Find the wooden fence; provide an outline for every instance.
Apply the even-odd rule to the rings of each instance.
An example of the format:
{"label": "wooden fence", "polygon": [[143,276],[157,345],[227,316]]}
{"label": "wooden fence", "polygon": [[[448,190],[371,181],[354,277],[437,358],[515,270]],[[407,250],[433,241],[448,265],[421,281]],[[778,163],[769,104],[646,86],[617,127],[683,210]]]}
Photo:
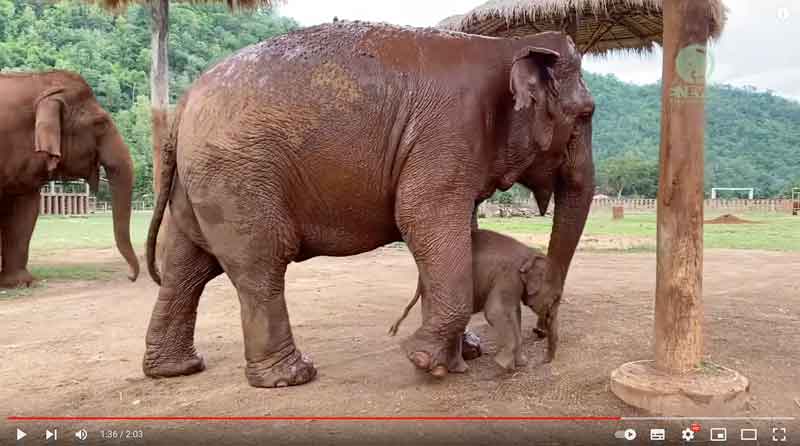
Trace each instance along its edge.
{"label": "wooden fence", "polygon": [[39,210],[41,215],[85,215],[94,211],[92,206],[94,201],[89,192],[89,188],[88,184],[81,182],[68,182],[64,183],[50,182],[41,189]]}
{"label": "wooden fence", "polygon": [[[721,212],[781,212],[792,213],[793,201],[789,199],[705,199],[704,203],[706,211]],[[655,212],[657,208],[657,199],[623,199],[605,198],[603,199],[595,199],[592,204],[591,211],[606,211],[610,212],[613,207],[622,206],[626,212],[632,211]],[[503,205],[485,202],[481,204],[480,211],[482,215],[491,216],[523,216],[527,214],[514,211],[511,209],[528,209],[530,214],[538,215],[538,206],[535,200],[523,200],[510,204]],[[552,214],[554,204],[552,199],[547,213]]]}
{"label": "wooden fence", "polygon": [[[791,212],[792,208],[792,199],[706,199],[704,205],[706,210],[744,212],[742,211],[757,212]],[[610,209],[615,206],[621,206],[627,210],[641,210],[646,211],[650,210],[655,211],[657,207],[657,203],[656,199],[598,199],[593,201],[592,206],[592,210],[601,210]]]}

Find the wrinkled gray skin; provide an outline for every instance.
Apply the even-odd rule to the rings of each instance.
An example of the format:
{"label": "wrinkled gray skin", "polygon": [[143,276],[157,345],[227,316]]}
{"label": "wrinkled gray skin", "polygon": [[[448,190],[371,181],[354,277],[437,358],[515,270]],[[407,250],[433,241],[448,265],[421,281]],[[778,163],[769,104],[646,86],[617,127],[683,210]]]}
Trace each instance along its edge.
{"label": "wrinkled gray skin", "polygon": [[[547,254],[565,275],[584,226],[594,188],[591,143],[592,98],[580,75],[580,55],[569,38],[559,33],[545,33],[521,39],[499,39],[433,30],[344,22],[302,29],[241,50],[203,73],[180,101],[170,139],[163,150],[162,187],[148,236],[148,269],[161,286],[148,331],[143,369],[148,376],[163,377],[200,372],[205,365],[193,346],[196,309],[205,284],[224,271],[236,286],[241,305],[247,377],[252,386],[267,387],[304,384],[317,374],[312,362],[301,354],[294,342],[284,295],[284,277],[288,264],[320,256],[346,256],[365,252],[395,241],[405,241],[415,258],[426,293],[422,326],[401,344],[409,360],[420,369],[442,377],[456,358],[472,307],[471,219],[477,203],[518,181],[525,184],[540,163],[551,163],[555,202],[554,227]],[[170,215],[162,276],[155,268],[155,242],[166,205],[170,205]]]}
{"label": "wrinkled gray skin", "polygon": [[[501,367],[510,370],[527,364],[527,359],[522,350],[520,303],[525,303],[539,318],[536,333],[549,339],[546,362],[552,362],[556,351],[558,338],[557,312],[561,301],[561,274],[546,255],[510,237],[489,230],[477,230],[472,233],[473,267],[473,314],[483,311],[486,319],[499,334],[501,347],[494,359]],[[399,318],[388,330],[393,337],[410,310],[423,295],[423,281],[418,281],[416,293]],[[447,365],[452,371],[466,372],[467,364],[462,360]]]}

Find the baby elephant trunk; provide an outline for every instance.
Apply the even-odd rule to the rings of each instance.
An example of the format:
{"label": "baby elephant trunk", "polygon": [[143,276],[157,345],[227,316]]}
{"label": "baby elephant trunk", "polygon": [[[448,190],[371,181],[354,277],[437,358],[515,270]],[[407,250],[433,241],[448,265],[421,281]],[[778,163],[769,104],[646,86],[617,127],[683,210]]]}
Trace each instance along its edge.
{"label": "baby elephant trunk", "polygon": [[552,362],[555,356],[559,337],[558,309],[560,305],[560,302],[556,302],[548,312],[546,318],[545,328],[548,341],[548,349],[546,359],[546,363]]}

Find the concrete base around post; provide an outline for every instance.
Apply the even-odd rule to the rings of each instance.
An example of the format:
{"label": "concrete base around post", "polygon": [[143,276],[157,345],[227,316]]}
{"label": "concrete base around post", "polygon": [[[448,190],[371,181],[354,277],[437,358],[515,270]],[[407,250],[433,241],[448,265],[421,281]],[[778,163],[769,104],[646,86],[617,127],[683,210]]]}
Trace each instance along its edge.
{"label": "concrete base around post", "polygon": [[747,378],[735,371],[715,364],[705,363],[695,371],[684,375],[671,375],[656,369],[654,361],[647,360],[626,363],[611,373],[611,390],[615,395],[628,404],[662,416],[718,416],[734,414],[743,408],[749,389],[749,382]]}

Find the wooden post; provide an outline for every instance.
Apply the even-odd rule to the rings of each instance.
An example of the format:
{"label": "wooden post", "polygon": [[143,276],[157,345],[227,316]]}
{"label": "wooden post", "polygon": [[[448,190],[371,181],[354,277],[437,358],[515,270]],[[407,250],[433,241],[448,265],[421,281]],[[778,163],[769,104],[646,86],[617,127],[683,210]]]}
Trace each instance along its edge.
{"label": "wooden post", "polygon": [[[149,0],[151,11],[151,30],[152,34],[151,43],[152,58],[151,69],[151,104],[153,173],[153,184],[154,198],[156,201],[161,190],[161,149],[168,136],[169,128],[168,110],[169,104],[169,78],[168,45],[169,23],[169,0]],[[163,236],[159,235],[156,242],[156,259],[162,259],[164,249]],[[169,216],[169,212],[167,208],[160,228],[166,227]]]}
{"label": "wooden post", "polygon": [[169,0],[150,0],[151,18],[151,67],[150,71],[151,93],[152,150],[153,162],[153,184],[156,197],[160,189],[160,149],[167,136],[168,126],[169,84],[168,74],[169,70],[168,57],[169,7]]}
{"label": "wooden post", "polygon": [[704,106],[706,47],[709,36],[709,22],[706,2],[694,0],[672,0],[663,3],[664,34],[663,38],[662,115],[657,223],[657,279],[655,309],[655,363],[657,369],[673,374],[686,374],[700,363],[703,354],[702,305],[703,242],[704,130],[705,121]]}

